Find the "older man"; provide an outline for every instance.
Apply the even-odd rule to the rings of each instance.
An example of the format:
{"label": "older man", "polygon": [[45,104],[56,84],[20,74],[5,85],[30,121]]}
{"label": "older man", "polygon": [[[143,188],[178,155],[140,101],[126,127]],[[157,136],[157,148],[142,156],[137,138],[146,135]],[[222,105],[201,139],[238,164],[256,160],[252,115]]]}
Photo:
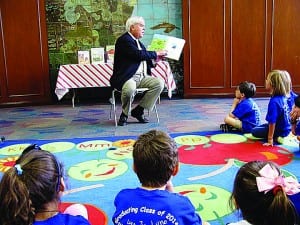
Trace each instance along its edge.
{"label": "older man", "polygon": [[[158,98],[164,87],[164,83],[161,79],[151,76],[151,67],[154,67],[152,60],[159,60],[168,53],[165,51],[147,51],[144,45],[138,40],[143,37],[145,29],[145,22],[143,18],[135,16],[129,18],[126,23],[126,32],[117,39],[115,46],[114,65],[113,74],[110,80],[111,86],[121,91],[122,112],[119,119],[118,124],[120,127],[126,125],[129,113],[141,123],[148,123],[149,121],[144,115],[144,109],[152,110]],[[142,98],[138,105],[133,109],[131,111],[131,105],[133,101],[136,88],[147,88],[149,89]]]}

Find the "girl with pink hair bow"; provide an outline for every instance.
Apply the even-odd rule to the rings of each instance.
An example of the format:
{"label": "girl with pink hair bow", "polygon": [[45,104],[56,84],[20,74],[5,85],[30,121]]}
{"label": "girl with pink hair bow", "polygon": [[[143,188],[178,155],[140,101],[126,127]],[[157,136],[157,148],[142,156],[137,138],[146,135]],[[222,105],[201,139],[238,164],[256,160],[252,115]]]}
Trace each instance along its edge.
{"label": "girl with pink hair bow", "polygon": [[287,195],[297,195],[300,191],[300,185],[296,179],[292,177],[284,177],[279,167],[274,163],[270,161],[252,161],[243,165],[239,170],[235,178],[232,194],[229,203],[232,209],[237,209],[241,214],[243,220],[233,223],[228,224],[233,225],[295,225],[299,224],[299,216],[293,203]]}

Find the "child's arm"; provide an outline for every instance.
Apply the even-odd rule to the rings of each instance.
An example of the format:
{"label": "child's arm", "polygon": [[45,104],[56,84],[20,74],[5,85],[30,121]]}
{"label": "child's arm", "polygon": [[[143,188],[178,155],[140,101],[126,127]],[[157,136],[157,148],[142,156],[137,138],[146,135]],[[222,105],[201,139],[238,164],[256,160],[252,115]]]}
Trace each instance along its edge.
{"label": "child's arm", "polygon": [[275,123],[271,124],[273,123],[269,123],[268,136],[268,142],[263,144],[266,146],[273,146],[273,139],[275,128],[276,123],[275,125]]}
{"label": "child's arm", "polygon": [[235,109],[238,104],[240,103],[240,99],[236,98],[234,98],[233,101],[229,115],[230,117],[235,118],[235,117],[232,113]]}
{"label": "child's arm", "polygon": [[291,119],[294,120],[296,120],[299,116],[300,118],[300,108],[296,106],[294,106],[290,114],[291,115]]}
{"label": "child's arm", "polygon": [[296,135],[296,124],[294,121],[292,124],[292,129],[291,130],[293,135]]}

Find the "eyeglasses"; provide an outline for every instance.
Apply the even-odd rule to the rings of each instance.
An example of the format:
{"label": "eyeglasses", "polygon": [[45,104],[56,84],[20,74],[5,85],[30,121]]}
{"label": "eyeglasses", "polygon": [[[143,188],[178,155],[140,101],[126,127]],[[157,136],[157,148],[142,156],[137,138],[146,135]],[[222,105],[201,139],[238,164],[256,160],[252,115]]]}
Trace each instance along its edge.
{"label": "eyeglasses", "polygon": [[[21,154],[20,158],[30,152],[30,151],[37,150],[37,151],[42,150],[40,146],[36,144],[32,144],[30,145],[24,149],[22,153]],[[56,166],[58,174],[58,179],[56,187],[56,191],[58,192],[60,187],[60,178],[62,177],[61,168],[55,156],[54,155],[54,159]]]}

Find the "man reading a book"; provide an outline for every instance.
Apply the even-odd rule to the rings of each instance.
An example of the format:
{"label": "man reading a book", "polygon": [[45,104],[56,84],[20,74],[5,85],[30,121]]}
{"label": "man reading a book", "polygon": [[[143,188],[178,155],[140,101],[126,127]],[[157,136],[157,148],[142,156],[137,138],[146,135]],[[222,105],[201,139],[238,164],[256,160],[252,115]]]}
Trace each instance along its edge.
{"label": "man reading a book", "polygon": [[[153,61],[162,59],[168,53],[164,50],[160,51],[147,51],[144,45],[138,40],[143,37],[145,30],[145,22],[143,18],[135,16],[129,18],[126,23],[126,32],[117,39],[115,47],[113,74],[110,81],[111,86],[122,92],[121,93],[122,111],[118,123],[119,126],[123,126],[127,124],[127,119],[130,111],[132,117],[136,118],[141,123],[148,123],[149,121],[144,115],[144,109],[152,110],[164,87],[164,83],[161,79],[151,76],[151,67],[154,66]],[[142,98],[137,106],[131,110],[131,105],[133,101],[136,89],[137,88],[147,88],[149,89]]]}

